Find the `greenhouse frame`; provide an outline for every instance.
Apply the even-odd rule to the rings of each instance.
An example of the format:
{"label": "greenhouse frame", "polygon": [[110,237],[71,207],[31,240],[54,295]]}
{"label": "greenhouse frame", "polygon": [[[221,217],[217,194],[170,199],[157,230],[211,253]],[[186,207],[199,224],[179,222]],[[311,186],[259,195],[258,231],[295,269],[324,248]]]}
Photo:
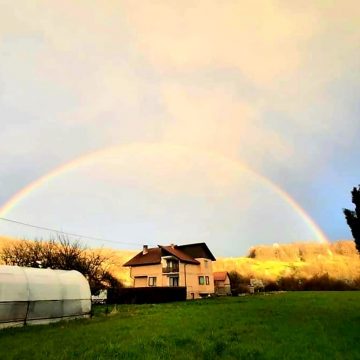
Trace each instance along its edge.
{"label": "greenhouse frame", "polygon": [[73,270],[69,271],[61,270],[43,269],[0,265],[0,328],[30,324],[45,324],[61,320],[88,317],[90,316],[91,308],[91,294],[89,284],[85,277],[77,271]]}

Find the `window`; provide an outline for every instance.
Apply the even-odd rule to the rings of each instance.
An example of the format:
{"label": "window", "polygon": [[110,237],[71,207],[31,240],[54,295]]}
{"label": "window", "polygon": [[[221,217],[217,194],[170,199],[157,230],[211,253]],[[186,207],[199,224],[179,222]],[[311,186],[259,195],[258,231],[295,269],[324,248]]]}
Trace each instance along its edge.
{"label": "window", "polygon": [[208,267],[208,262],[206,259],[204,262],[205,269],[209,268]]}
{"label": "window", "polygon": [[198,277],[199,285],[204,285],[205,283],[205,281],[204,276],[200,276]]}
{"label": "window", "polygon": [[156,279],[158,278],[154,277],[149,277],[148,280],[148,285],[151,286],[156,286]]}
{"label": "window", "polygon": [[175,287],[179,286],[179,277],[169,277],[169,286],[171,287]]}
{"label": "window", "polygon": [[209,276],[204,277],[206,278],[206,285],[209,285]]}
{"label": "window", "polygon": [[167,259],[166,262],[166,266],[163,270],[163,272],[167,273],[174,272],[179,272],[179,262],[176,260],[171,259]]}

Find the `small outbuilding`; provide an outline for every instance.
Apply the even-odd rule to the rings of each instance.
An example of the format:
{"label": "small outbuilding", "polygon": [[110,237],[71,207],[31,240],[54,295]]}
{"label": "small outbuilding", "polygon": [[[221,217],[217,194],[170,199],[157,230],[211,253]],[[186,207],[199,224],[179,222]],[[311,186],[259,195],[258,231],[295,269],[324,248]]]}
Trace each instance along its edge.
{"label": "small outbuilding", "polygon": [[44,324],[65,319],[70,319],[84,317],[89,317],[91,310],[91,294],[89,284],[85,277],[77,271],[54,270],[0,265],[0,328],[12,326],[19,326],[27,324]]}
{"label": "small outbuilding", "polygon": [[215,294],[220,296],[221,295],[231,295],[231,289],[230,280],[228,272],[224,271],[220,272],[214,272],[213,274],[214,280]]}

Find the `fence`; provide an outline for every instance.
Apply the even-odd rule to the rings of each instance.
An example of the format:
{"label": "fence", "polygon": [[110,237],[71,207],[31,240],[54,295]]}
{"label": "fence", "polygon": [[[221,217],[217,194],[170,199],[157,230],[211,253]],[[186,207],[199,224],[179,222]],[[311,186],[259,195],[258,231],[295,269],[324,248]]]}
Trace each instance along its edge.
{"label": "fence", "polygon": [[108,290],[107,303],[110,304],[134,304],[157,303],[161,303],[179,301],[186,301],[186,287],[140,287],[138,288],[130,288],[110,289]]}

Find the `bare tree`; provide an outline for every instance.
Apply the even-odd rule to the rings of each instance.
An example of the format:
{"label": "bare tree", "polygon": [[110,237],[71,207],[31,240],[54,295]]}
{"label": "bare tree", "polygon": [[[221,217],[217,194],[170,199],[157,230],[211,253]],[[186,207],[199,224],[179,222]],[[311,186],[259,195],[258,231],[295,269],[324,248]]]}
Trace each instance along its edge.
{"label": "bare tree", "polygon": [[66,270],[76,270],[82,273],[88,279],[92,293],[96,294],[102,289],[112,287],[122,287],[121,282],[112,275],[108,270],[109,264],[109,258],[104,256],[99,252],[90,251],[78,241],[70,241],[69,238],[63,235],[58,235],[56,239],[51,239],[47,241],[40,240],[30,241],[25,240],[7,245],[1,250],[0,257],[6,265],[14,265],[39,268],[39,267]]}

